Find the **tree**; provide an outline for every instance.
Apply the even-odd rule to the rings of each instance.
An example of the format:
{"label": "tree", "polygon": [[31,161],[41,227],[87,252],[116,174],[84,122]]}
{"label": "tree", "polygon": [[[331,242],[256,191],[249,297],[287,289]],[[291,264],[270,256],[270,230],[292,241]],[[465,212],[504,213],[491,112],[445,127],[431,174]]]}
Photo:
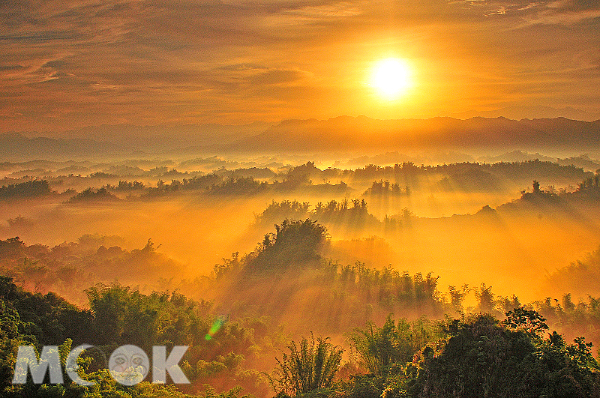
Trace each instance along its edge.
{"label": "tree", "polygon": [[370,373],[376,376],[386,376],[396,364],[404,364],[411,361],[414,355],[426,344],[435,338],[437,334],[431,323],[423,318],[410,323],[403,319],[399,320],[396,324],[390,314],[381,328],[370,323],[365,330],[359,329],[355,330],[350,339],[364,365]]}
{"label": "tree", "polygon": [[450,300],[452,305],[457,312],[462,313],[463,311],[463,302],[470,290],[468,284],[464,284],[460,290],[454,286],[449,286],[449,290]]}
{"label": "tree", "polygon": [[248,264],[249,269],[255,271],[263,271],[270,270],[274,268],[283,269],[293,266],[302,266],[320,259],[319,253],[327,238],[327,229],[322,225],[309,219],[303,221],[291,220],[286,219],[279,225],[275,225],[276,233],[266,235],[255,256]]}
{"label": "tree", "polygon": [[477,310],[482,313],[491,313],[494,309],[496,305],[495,297],[491,290],[492,286],[487,287],[485,283],[482,283],[479,289],[475,291],[475,295],[478,300]]}
{"label": "tree", "polygon": [[271,378],[272,385],[279,394],[287,394],[295,396],[317,390],[332,387],[333,379],[339,369],[342,357],[343,349],[330,343],[328,338],[316,338],[311,334],[310,340],[303,337],[299,344],[293,342],[288,346],[289,354],[284,353],[281,360],[277,359],[277,366],[275,372],[275,377]]}
{"label": "tree", "polygon": [[532,310],[528,310],[523,307],[518,307],[513,310],[506,313],[507,319],[502,323],[509,328],[517,330],[524,330],[529,333],[537,336],[549,329],[548,328],[545,318],[540,315],[537,311]]}
{"label": "tree", "polygon": [[27,181],[22,183],[12,184],[5,186],[0,187],[0,198],[19,198],[36,197],[48,195],[52,193],[48,180],[33,180],[31,181]]}
{"label": "tree", "polygon": [[411,391],[412,396],[425,397],[583,397],[600,396],[600,380],[597,363],[590,352],[590,345],[579,337],[572,346],[565,344],[561,336],[555,332],[547,339],[541,339],[540,334],[547,329],[543,318],[535,311],[518,308],[507,314],[508,318],[502,324],[489,314],[479,315],[467,319],[447,321],[446,330],[450,337],[440,353],[436,355],[423,355],[419,372]]}

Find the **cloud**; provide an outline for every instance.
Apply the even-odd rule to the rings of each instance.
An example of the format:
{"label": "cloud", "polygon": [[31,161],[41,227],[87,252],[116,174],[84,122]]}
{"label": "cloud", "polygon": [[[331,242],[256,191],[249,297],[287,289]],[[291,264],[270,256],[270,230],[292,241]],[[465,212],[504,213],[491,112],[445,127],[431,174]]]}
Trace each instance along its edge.
{"label": "cloud", "polygon": [[[588,98],[598,73],[593,49],[600,44],[593,27],[586,29],[581,24],[598,24],[593,18],[599,12],[596,2],[571,0],[567,1],[480,0],[464,1],[430,0],[264,0],[259,2],[246,0],[167,0],[154,2],[131,0],[16,0],[0,2],[0,108],[6,109],[0,117],[0,129],[14,129],[17,122],[23,128],[71,128],[73,124],[132,123],[159,124],[167,121],[206,122],[247,122],[246,118],[276,121],[280,118],[326,117],[367,113],[373,100],[366,91],[364,81],[372,62],[380,57],[401,56],[413,60],[424,93],[401,107],[388,107],[390,114],[405,109],[426,109],[436,112],[460,106],[475,108],[479,102],[495,103],[505,96],[515,100],[539,91],[539,97]],[[581,72],[587,89],[575,85],[575,71]],[[570,93],[556,91],[560,81],[573,87]]]}
{"label": "cloud", "polygon": [[5,72],[18,71],[23,69],[25,68],[21,65],[0,65],[0,73]]}
{"label": "cloud", "polygon": [[18,118],[23,116],[23,114],[16,112],[13,111],[9,109],[0,109],[0,118],[6,118],[11,119]]}
{"label": "cloud", "polygon": [[330,4],[308,5],[299,4],[296,6],[283,9],[276,13],[270,15],[265,18],[263,23],[268,26],[296,26],[321,24],[339,20],[344,18],[355,17],[363,14],[363,8],[360,2],[335,2]]}
{"label": "cloud", "polygon": [[517,25],[519,27],[538,24],[559,25],[571,25],[600,17],[600,3],[596,0],[544,0],[533,2],[526,0],[515,0],[511,1],[503,0],[480,0],[476,1],[452,1],[449,3],[478,8],[484,7],[486,16],[499,15],[507,15],[520,18],[524,22]]}
{"label": "cloud", "polygon": [[600,10],[600,3],[595,0],[559,0],[548,3],[549,8],[561,9],[562,10],[576,12],[576,11],[595,10]]}
{"label": "cloud", "polygon": [[585,9],[574,11],[566,9],[562,9],[560,12],[556,12],[549,10],[524,18],[528,24],[540,24],[572,25],[583,22],[592,20],[600,17],[600,9]]}
{"label": "cloud", "polygon": [[269,70],[269,71],[252,76],[250,81],[254,84],[267,85],[284,84],[288,84],[298,82],[311,74],[297,70]]}

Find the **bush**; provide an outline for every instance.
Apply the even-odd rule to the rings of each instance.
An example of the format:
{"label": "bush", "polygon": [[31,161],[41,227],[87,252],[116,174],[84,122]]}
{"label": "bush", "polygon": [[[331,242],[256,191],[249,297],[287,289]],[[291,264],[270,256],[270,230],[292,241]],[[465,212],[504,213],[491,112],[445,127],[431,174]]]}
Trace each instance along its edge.
{"label": "bush", "polygon": [[303,338],[298,346],[294,341],[288,346],[289,354],[284,353],[282,360],[276,359],[278,363],[272,383],[279,396],[289,395],[294,396],[309,393],[311,397],[328,396],[326,389],[333,385],[333,379],[339,368],[341,361],[343,350],[329,343],[327,338],[315,338],[311,335],[311,340]]}

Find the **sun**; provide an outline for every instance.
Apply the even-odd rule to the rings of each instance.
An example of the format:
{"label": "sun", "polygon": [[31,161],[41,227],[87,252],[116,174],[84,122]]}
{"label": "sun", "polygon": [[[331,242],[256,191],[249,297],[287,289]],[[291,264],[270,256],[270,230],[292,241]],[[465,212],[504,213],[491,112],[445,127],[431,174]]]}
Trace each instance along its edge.
{"label": "sun", "polygon": [[413,86],[412,73],[411,69],[408,63],[404,60],[396,58],[388,58],[377,62],[372,70],[370,85],[381,97],[387,100],[395,100],[401,97]]}

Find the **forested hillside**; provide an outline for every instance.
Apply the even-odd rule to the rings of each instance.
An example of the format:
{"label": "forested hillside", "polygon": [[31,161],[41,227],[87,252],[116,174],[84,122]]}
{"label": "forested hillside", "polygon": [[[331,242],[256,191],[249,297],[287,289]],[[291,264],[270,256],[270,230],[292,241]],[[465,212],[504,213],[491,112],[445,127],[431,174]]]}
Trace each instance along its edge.
{"label": "forested hillside", "polygon": [[[595,330],[600,330],[600,299],[590,298],[588,302],[573,303],[568,295],[557,305],[550,299],[523,305],[517,297],[497,297],[486,284],[474,289],[465,286],[439,290],[439,277],[398,272],[391,268],[377,270],[360,263],[351,266],[339,264],[321,255],[331,239],[325,227],[310,219],[282,221],[250,254],[236,255],[215,267],[212,276],[181,283],[181,290],[196,291],[196,300],[176,291],[152,291],[109,282],[110,268],[92,266],[99,263],[121,267],[133,263],[131,270],[149,270],[177,264],[158,253],[151,242],[141,250],[128,251],[103,245],[116,238],[85,237],[79,243],[48,248],[38,245],[29,246],[17,238],[0,241],[0,252],[3,274],[11,273],[31,290],[50,290],[60,275],[78,275],[85,270],[95,284],[85,289],[86,302],[76,307],[53,293],[29,293],[7,276],[0,280],[2,339],[2,388],[4,397],[63,396],[180,397],[189,394],[205,397],[267,396],[404,397],[490,396],[509,397],[591,397],[600,393],[600,371],[591,346],[576,331],[598,342]],[[102,361],[116,346],[134,344],[149,352],[154,345],[189,346],[180,366],[192,384],[160,386],[146,382],[128,388],[111,379]],[[32,344],[39,350],[45,345],[60,345],[62,352],[83,343],[95,345],[81,365],[86,379],[98,382],[89,388],[71,383],[61,385],[11,384],[18,345]],[[34,275],[46,277],[31,285]],[[555,329],[564,330],[570,337],[560,336]]]}

